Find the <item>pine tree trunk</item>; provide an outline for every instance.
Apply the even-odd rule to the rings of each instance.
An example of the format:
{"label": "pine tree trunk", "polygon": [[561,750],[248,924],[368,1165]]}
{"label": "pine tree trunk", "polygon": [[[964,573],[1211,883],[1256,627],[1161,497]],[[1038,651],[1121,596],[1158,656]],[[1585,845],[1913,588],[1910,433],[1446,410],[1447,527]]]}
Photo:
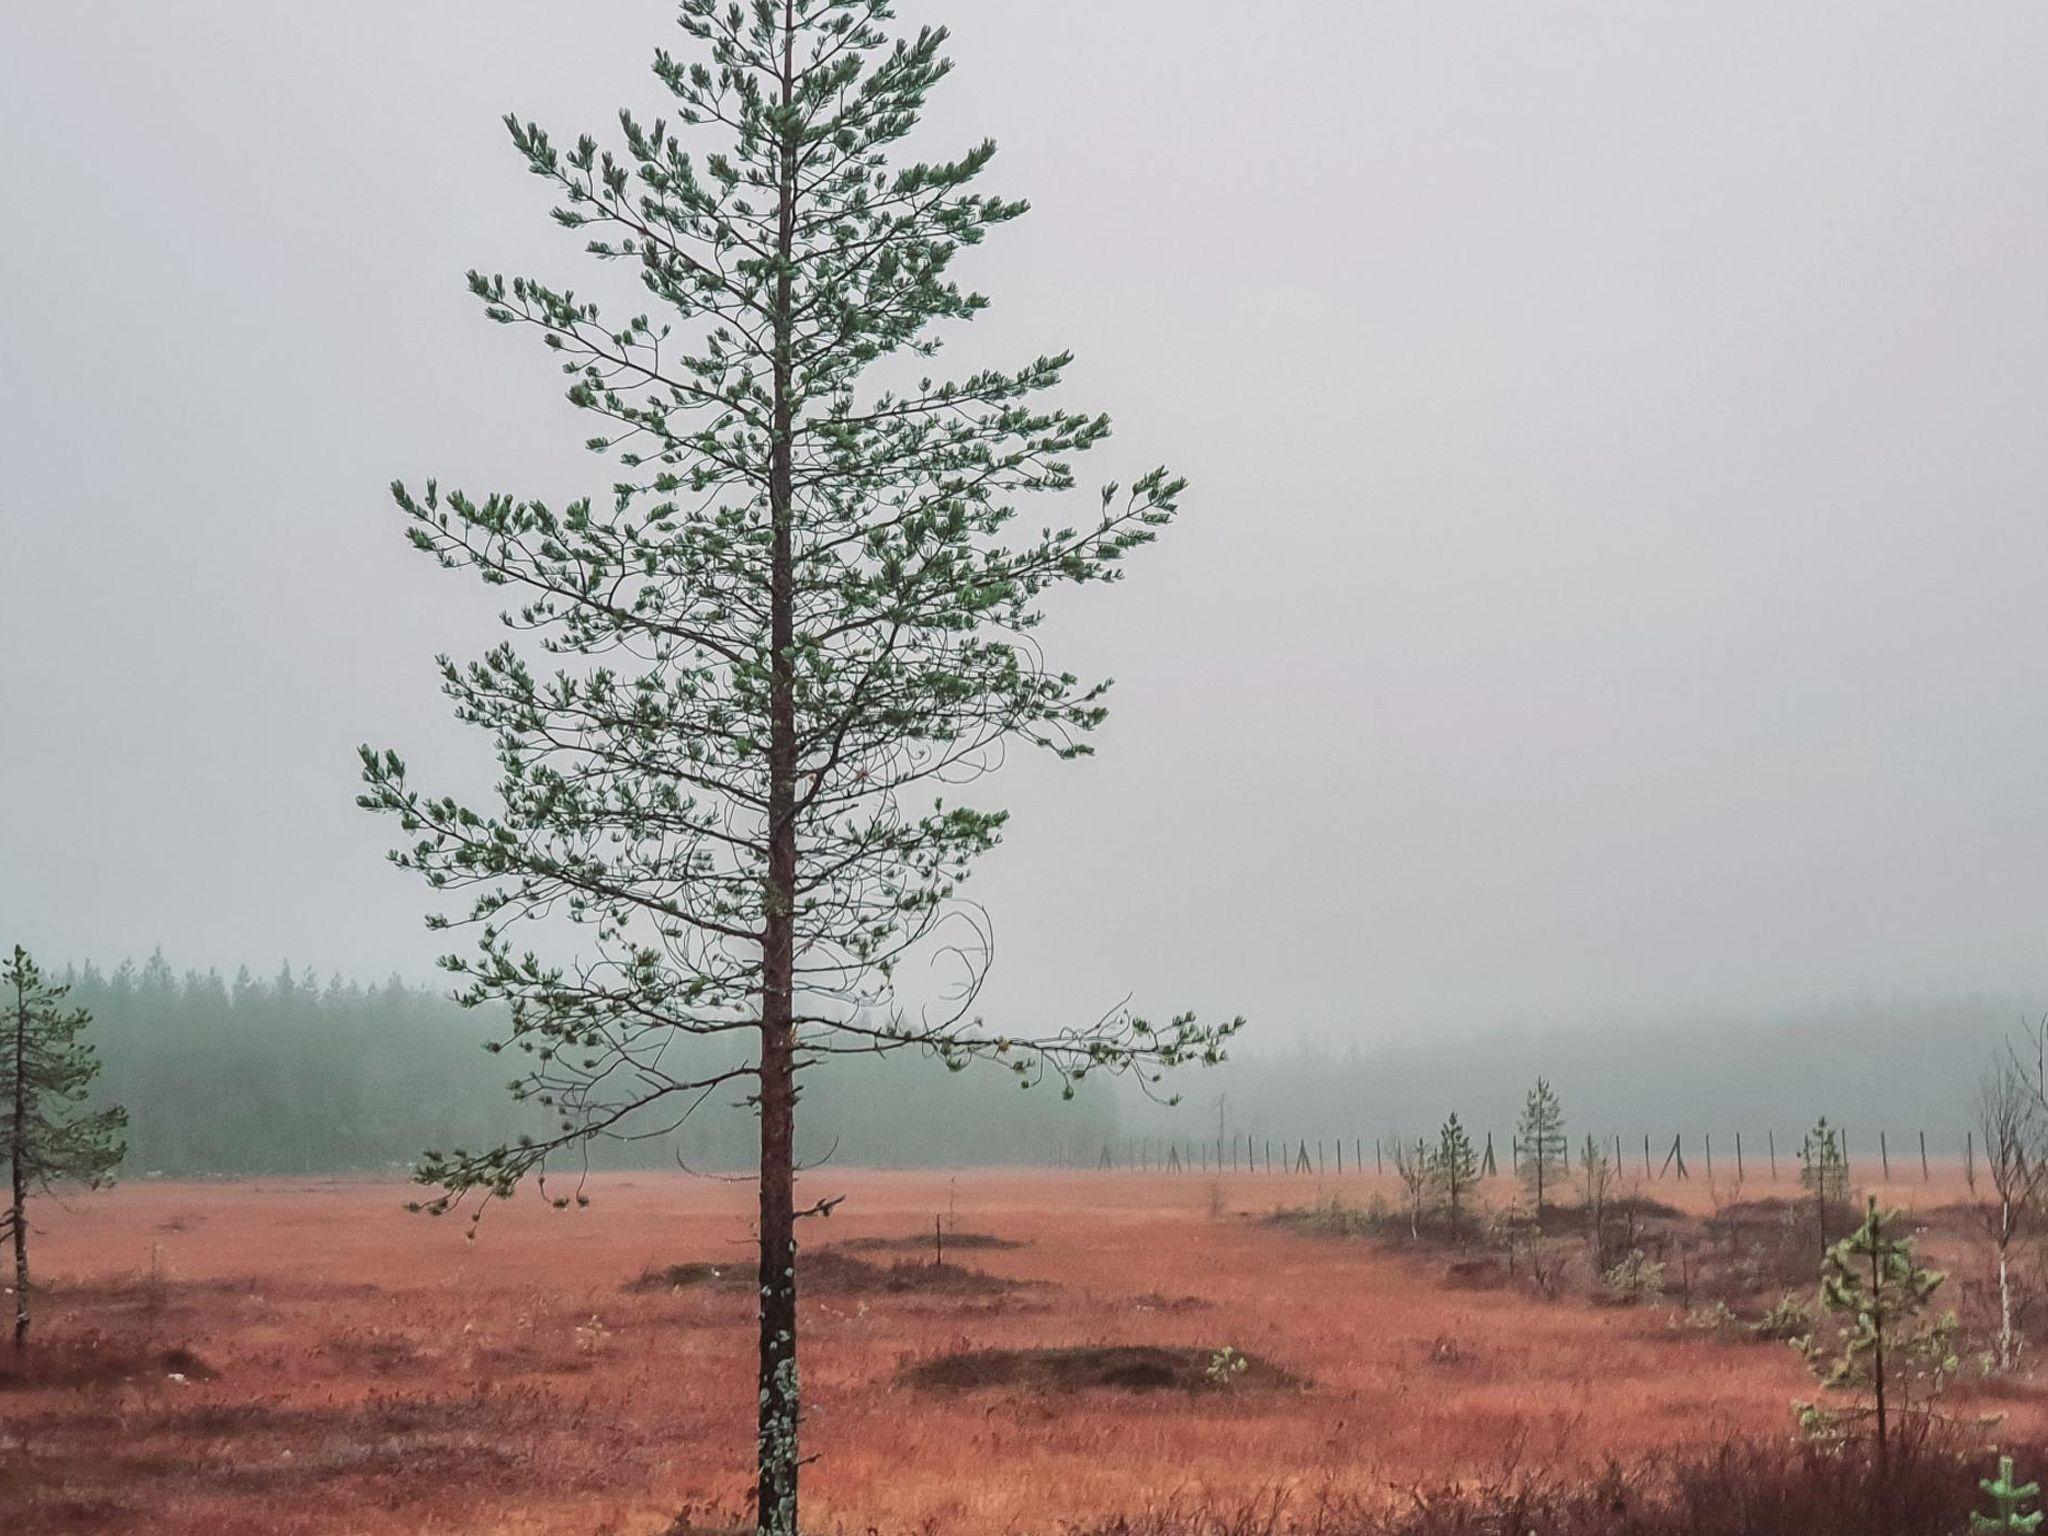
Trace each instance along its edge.
{"label": "pine tree trunk", "polygon": [[[775,435],[770,468],[771,559],[769,860],[763,942],[760,1084],[758,1452],[757,1525],[763,1536],[795,1536],[798,1526],[799,1411],[794,1214],[795,1031],[794,1026],[794,917],[797,871],[795,800],[797,756],[794,710],[794,628],[792,404],[792,280],[788,262],[793,247],[796,145],[786,126],[782,144],[778,251],[783,263],[776,291],[774,378]],[[782,102],[787,107],[794,96],[793,0],[785,0]]]}
{"label": "pine tree trunk", "polygon": [[12,1200],[10,1212],[10,1225],[13,1240],[16,1302],[13,1338],[16,1355],[26,1354],[30,1325],[29,1270],[27,1246],[26,1197],[26,1172],[21,1150],[17,1144],[12,1160]]}
{"label": "pine tree trunk", "polygon": [[27,1153],[28,1097],[27,1046],[28,1021],[25,999],[17,986],[13,1036],[13,1098],[8,1147],[11,1175],[10,1232],[13,1239],[16,1301],[13,1340],[16,1355],[26,1354],[30,1325],[29,1270],[27,1247]]}
{"label": "pine tree trunk", "polygon": [[1883,1285],[1879,1259],[1874,1251],[1871,1260],[1871,1287],[1872,1309],[1877,1319],[1874,1331],[1873,1363],[1877,1461],[1880,1478],[1888,1473],[1887,1414],[1884,1314],[1879,1304]]}

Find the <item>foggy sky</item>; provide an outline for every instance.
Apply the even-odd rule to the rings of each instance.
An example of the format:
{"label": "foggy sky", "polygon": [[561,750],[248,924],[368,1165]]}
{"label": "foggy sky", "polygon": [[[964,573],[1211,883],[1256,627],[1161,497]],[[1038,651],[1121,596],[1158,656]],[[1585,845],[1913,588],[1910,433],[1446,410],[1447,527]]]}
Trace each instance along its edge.
{"label": "foggy sky", "polygon": [[[1036,207],[963,265],[996,307],[948,345],[953,372],[1076,347],[1068,402],[1111,411],[1118,431],[1083,478],[1127,478],[1163,459],[1194,480],[1183,519],[1118,588],[1063,598],[1045,638],[1056,661],[1119,682],[1097,760],[1073,767],[1019,756],[977,798],[1014,810],[1008,841],[973,883],[997,923],[991,1018],[1081,1022],[1118,998],[1359,1034],[1718,1003],[1763,1008],[1847,995],[2037,990],[2048,950],[2048,516],[2048,13],[2035,5],[1239,3],[1204,0],[936,0],[904,9],[953,23],[958,67],[920,143],[938,155],[990,134],[1003,146],[988,185]],[[650,51],[686,45],[662,0],[318,6],[215,0],[113,6],[20,0],[0,8],[0,110],[9,210],[0,264],[0,934],[57,961],[167,952],[174,962],[431,975],[426,891],[381,861],[395,828],[354,809],[357,742],[398,747],[430,786],[483,782],[489,744],[448,719],[431,658],[494,643],[491,595],[409,550],[383,488],[394,476],[567,499],[611,481],[532,338],[485,323],[461,285],[469,265],[631,296],[555,228],[496,119],[514,109],[567,136],[661,104]]]}

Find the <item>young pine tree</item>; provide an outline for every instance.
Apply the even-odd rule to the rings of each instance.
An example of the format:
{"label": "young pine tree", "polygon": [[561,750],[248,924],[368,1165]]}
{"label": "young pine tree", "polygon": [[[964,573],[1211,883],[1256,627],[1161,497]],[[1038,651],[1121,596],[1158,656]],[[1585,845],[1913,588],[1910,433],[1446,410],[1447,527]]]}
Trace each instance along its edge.
{"label": "young pine tree", "polygon": [[[410,843],[393,857],[441,892],[467,888],[476,952],[449,960],[469,1005],[503,1004],[511,1043],[529,1062],[514,1091],[555,1114],[552,1133],[496,1149],[429,1154],[418,1171],[438,1212],[471,1193],[493,1198],[593,1137],[658,1133],[721,1089],[745,1095],[759,1119],[757,1521],[780,1536],[798,1529],[797,1108],[805,1068],[838,1057],[920,1051],[958,1068],[985,1057],[1032,1081],[1215,1060],[1235,1024],[1207,1028],[1186,1014],[1161,1027],[1118,1013],[1071,1031],[1027,1038],[985,1025],[976,1010],[990,939],[958,888],[1006,818],[961,796],[1017,743],[1077,758],[1104,715],[1104,690],[1050,664],[1036,632],[1055,588],[1110,583],[1174,515],[1184,482],[1153,469],[1072,525],[1019,532],[1017,502],[1077,485],[1073,461],[1109,436],[1108,419],[1044,403],[1068,365],[1065,353],[949,379],[918,371],[987,301],[955,281],[955,259],[1027,207],[978,189],[994,145],[931,161],[905,150],[929,94],[949,73],[940,29],[895,34],[889,0],[680,0],[688,57],[657,53],[653,71],[673,102],[665,119],[622,113],[614,149],[508,118],[513,145],[600,266],[631,274],[632,306],[616,314],[563,285],[471,273],[469,286],[491,321],[537,334],[594,426],[586,446],[609,459],[604,494],[568,505],[396,486],[416,547],[517,596],[508,641],[441,676],[459,717],[492,735],[500,768],[496,808],[480,810],[415,789],[396,754],[364,749],[365,807],[394,816]],[[902,965],[920,953],[958,975],[898,992]]]}
{"label": "young pine tree", "polygon": [[31,1321],[28,1198],[60,1181],[75,1180],[96,1188],[109,1182],[124,1155],[125,1111],[116,1106],[91,1111],[83,1106],[101,1066],[91,1047],[79,1037],[92,1018],[82,1009],[61,1007],[69,987],[48,984],[27,952],[17,945],[0,974],[0,1119],[0,1142],[10,1165],[10,1200],[0,1224],[0,1239],[12,1239],[15,1300],[14,1347],[18,1354],[27,1350]]}
{"label": "young pine tree", "polygon": [[1616,1175],[1615,1166],[1602,1143],[1589,1133],[1583,1140],[1578,1157],[1579,1194],[1581,1208],[1587,1224],[1587,1239],[1596,1277],[1608,1269],[1606,1236],[1608,1207]]}
{"label": "young pine tree", "polygon": [[1532,1200],[1539,1220],[1549,1197],[1566,1176],[1569,1164],[1569,1151],[1562,1105],[1546,1079],[1539,1078],[1526,1097],[1525,1107],[1517,1127],[1517,1138],[1520,1149],[1520,1176]]}
{"label": "young pine tree", "polygon": [[1466,1211],[1478,1178],[1478,1162],[1471,1140],[1456,1114],[1452,1113],[1440,1130],[1438,1145],[1429,1168],[1448,1226],[1454,1234],[1462,1230]]}
{"label": "young pine tree", "polygon": [[[1863,1224],[1828,1250],[1822,1266],[1820,1304],[1833,1327],[1804,1341],[1803,1350],[1823,1385],[1869,1394],[1880,1471],[1888,1465],[1888,1426],[1898,1411],[1940,1391],[1957,1367],[1952,1341],[1958,1321],[1952,1312],[1929,1318],[1930,1302],[1946,1276],[1917,1264],[1911,1241],[1892,1234],[1896,1212],[1882,1211],[1872,1197]],[[1801,1415],[1811,1427],[1827,1423],[1830,1416],[1808,1405]]]}
{"label": "young pine tree", "polygon": [[1802,1140],[1800,1181],[1810,1197],[1819,1248],[1824,1257],[1829,1250],[1829,1219],[1831,1212],[1847,1204],[1849,1189],[1849,1174],[1838,1131],[1823,1116]]}

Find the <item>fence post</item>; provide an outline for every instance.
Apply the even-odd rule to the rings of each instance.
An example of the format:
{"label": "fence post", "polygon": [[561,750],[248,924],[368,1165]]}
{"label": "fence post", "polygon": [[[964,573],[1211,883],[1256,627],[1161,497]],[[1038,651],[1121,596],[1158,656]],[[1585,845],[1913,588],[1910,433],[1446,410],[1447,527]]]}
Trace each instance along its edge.
{"label": "fence post", "polygon": [[1713,1168],[1711,1148],[1711,1133],[1704,1133],[1705,1159],[1705,1169],[1707,1177],[1712,1181],[1713,1175]]}
{"label": "fence post", "polygon": [[1737,1176],[1739,1184],[1744,1178],[1744,1167],[1741,1135],[1739,1131],[1735,1133],[1735,1152],[1737,1164]]}
{"label": "fence post", "polygon": [[1928,1181],[1931,1177],[1929,1170],[1926,1146],[1926,1137],[1923,1129],[1918,1134],[1919,1138],[1920,1158],[1923,1168],[1923,1182]]}
{"label": "fence post", "polygon": [[1775,1146],[1774,1129],[1767,1129],[1767,1137],[1770,1166],[1770,1175],[1773,1182],[1777,1180],[1778,1175],[1775,1157]]}
{"label": "fence post", "polygon": [[1689,1175],[1682,1154],[1682,1132],[1675,1133],[1673,1145],[1657,1175],[1661,1179],[1666,1173],[1671,1171],[1675,1161],[1677,1177],[1681,1180],[1689,1179]]}
{"label": "fence post", "polygon": [[1650,1135],[1646,1132],[1644,1136],[1644,1147],[1643,1156],[1646,1180],[1651,1177],[1651,1160]]}
{"label": "fence post", "polygon": [[1881,1162],[1884,1181],[1888,1183],[1890,1179],[1888,1148],[1885,1131],[1880,1130],[1880,1142]]}

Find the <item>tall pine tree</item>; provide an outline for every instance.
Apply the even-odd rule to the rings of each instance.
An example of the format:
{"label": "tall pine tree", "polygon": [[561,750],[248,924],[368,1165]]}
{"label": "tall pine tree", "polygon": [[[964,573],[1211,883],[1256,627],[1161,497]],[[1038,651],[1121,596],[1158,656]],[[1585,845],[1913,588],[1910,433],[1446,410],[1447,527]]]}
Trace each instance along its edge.
{"label": "tall pine tree", "polygon": [[83,1009],[61,1007],[69,987],[49,984],[25,950],[16,945],[0,977],[0,1139],[10,1167],[10,1200],[0,1224],[0,1239],[12,1239],[15,1282],[14,1349],[26,1352],[31,1324],[28,1200],[58,1181],[75,1180],[96,1187],[108,1182],[124,1156],[125,1111],[118,1107],[87,1109],[85,1104],[101,1066],[90,1045],[78,1037],[92,1019]]}
{"label": "tall pine tree", "polygon": [[[974,858],[998,842],[1005,816],[957,797],[1018,742],[1077,758],[1104,715],[1104,691],[1051,664],[1037,637],[1043,597],[1058,586],[1105,583],[1173,517],[1184,483],[1161,468],[1100,492],[1099,507],[1078,524],[1021,535],[1012,523],[1019,498],[1074,488],[1073,459],[1108,437],[1108,419],[1043,403],[1069,363],[1064,353],[949,380],[916,372],[939,348],[938,324],[971,320],[987,302],[953,280],[955,257],[1027,206],[976,190],[994,146],[933,162],[904,153],[929,92],[948,74],[941,29],[894,36],[889,0],[681,0],[691,58],[656,54],[655,73],[675,104],[664,120],[622,113],[616,149],[508,118],[512,142],[599,264],[631,270],[652,307],[612,316],[566,286],[471,273],[469,286],[491,320],[537,333],[595,425],[587,445],[612,461],[607,494],[567,505],[396,486],[418,548],[518,595],[507,624],[537,641],[548,671],[515,638],[441,675],[460,718],[492,734],[501,771],[496,809],[482,811],[416,790],[396,754],[364,750],[365,806],[395,816],[411,843],[393,856],[439,890],[470,889],[476,952],[449,959],[469,1003],[507,1006],[510,1045],[528,1058],[514,1092],[558,1112],[554,1133],[496,1149],[429,1154],[419,1171],[440,1211],[470,1192],[496,1197],[588,1138],[661,1128],[720,1090],[744,1093],[760,1115],[758,1525],[785,1536],[798,1528],[796,1111],[803,1069],[829,1057],[922,1049],[959,1068],[986,1057],[1028,1082],[1216,1059],[1230,1030],[1183,1015],[1160,1027],[1118,1011],[1070,1031],[1025,1038],[985,1025],[977,1009],[990,938],[958,891]],[[919,952],[958,966],[950,985],[898,989],[900,967]],[[746,1052],[693,1072],[683,1036],[733,1036]]]}

